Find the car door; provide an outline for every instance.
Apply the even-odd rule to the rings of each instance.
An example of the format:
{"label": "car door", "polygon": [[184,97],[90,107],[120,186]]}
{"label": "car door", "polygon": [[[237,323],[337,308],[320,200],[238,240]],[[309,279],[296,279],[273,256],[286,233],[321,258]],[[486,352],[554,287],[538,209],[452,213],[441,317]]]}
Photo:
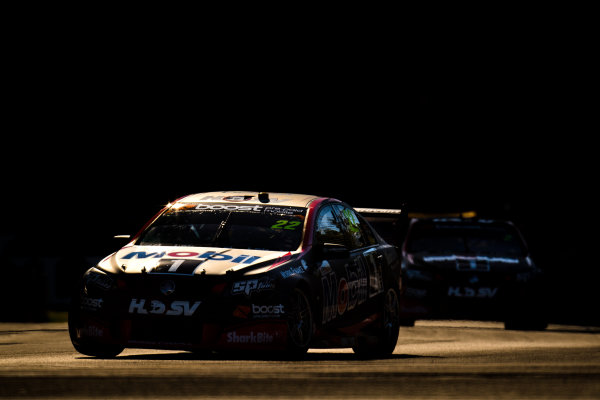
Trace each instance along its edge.
{"label": "car door", "polygon": [[382,270],[384,257],[378,242],[370,228],[367,224],[362,221],[354,210],[348,207],[341,205],[336,205],[335,207],[341,217],[342,225],[345,229],[349,239],[351,251],[351,259],[365,269],[367,277],[367,294],[368,300],[384,292],[383,272]]}
{"label": "car door", "polygon": [[318,247],[323,247],[327,244],[328,248],[337,246],[344,251],[323,254],[317,262],[317,267],[321,282],[322,313],[321,320],[322,325],[333,324],[339,327],[357,322],[368,315],[368,299],[383,291],[383,283],[381,277],[381,268],[377,268],[376,262],[378,255],[377,245],[364,236],[361,226],[357,225],[353,211],[339,204],[331,204],[323,207],[317,216],[315,227],[315,241]]}
{"label": "car door", "polygon": [[[345,293],[345,288],[347,285],[348,274],[346,268],[350,261],[350,255],[348,251],[348,239],[338,214],[332,205],[325,205],[319,212],[316,219],[315,228],[315,244],[317,248],[321,250],[317,257],[317,269],[321,282],[321,323],[324,325],[337,321],[339,315],[344,314],[345,310],[340,310],[339,304],[340,291]],[[330,249],[335,250],[337,245],[341,251],[330,251]]]}

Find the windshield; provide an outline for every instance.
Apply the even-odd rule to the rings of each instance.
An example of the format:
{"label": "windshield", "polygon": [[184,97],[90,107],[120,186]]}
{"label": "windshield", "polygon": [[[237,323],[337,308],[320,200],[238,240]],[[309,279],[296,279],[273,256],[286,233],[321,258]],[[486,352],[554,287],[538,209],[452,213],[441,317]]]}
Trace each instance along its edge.
{"label": "windshield", "polygon": [[136,244],[141,245],[213,247],[282,251],[292,251],[297,249],[301,242],[306,208],[275,206],[251,206],[223,204],[186,204],[177,208],[171,208],[164,213],[142,233]]}
{"label": "windshield", "polygon": [[412,253],[423,252],[441,254],[461,254],[519,256],[525,255],[526,251],[518,233],[512,226],[504,224],[453,224],[428,222],[414,224],[407,242],[407,250]]}

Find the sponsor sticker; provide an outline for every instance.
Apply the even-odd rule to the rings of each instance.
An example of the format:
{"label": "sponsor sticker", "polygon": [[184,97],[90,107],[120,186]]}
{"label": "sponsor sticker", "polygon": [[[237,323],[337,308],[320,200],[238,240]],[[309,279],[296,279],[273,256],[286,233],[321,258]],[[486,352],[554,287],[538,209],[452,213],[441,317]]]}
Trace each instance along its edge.
{"label": "sponsor sticker", "polygon": [[104,301],[102,298],[91,298],[86,296],[82,296],[80,302],[80,308],[84,310],[93,311],[99,310],[101,308]]}
{"label": "sponsor sticker", "polygon": [[104,327],[94,324],[85,324],[79,331],[79,337],[93,337],[100,338],[105,336],[106,335]]}
{"label": "sponsor sticker", "polygon": [[[261,257],[242,254],[240,255],[231,255],[214,251],[207,251],[203,253],[189,251],[161,252],[132,251],[122,257],[124,259],[142,259],[151,258],[160,259],[165,258],[163,264],[159,264],[161,269],[157,270],[155,268],[154,272],[165,273],[176,273],[183,267],[182,271],[188,271],[193,268],[197,267],[200,263],[196,262],[196,264],[188,263],[179,263],[179,259],[184,258],[196,259],[202,261],[225,261],[233,263],[251,264]],[[176,260],[168,259],[170,257],[177,258]]]}
{"label": "sponsor sticker", "polygon": [[493,298],[497,295],[498,288],[481,287],[479,288],[464,287],[454,286],[449,286],[447,294],[450,297],[476,298]]}
{"label": "sponsor sticker", "polygon": [[230,330],[222,334],[219,340],[219,344],[227,347],[250,348],[255,348],[276,347],[285,345],[287,336],[286,332],[287,328],[285,323],[277,323],[273,324],[261,324],[238,328]]}
{"label": "sponsor sticker", "polygon": [[250,195],[240,195],[238,196],[231,196],[223,197],[223,199],[221,200],[235,202],[248,201],[254,198],[254,196]]}
{"label": "sponsor sticker", "polygon": [[260,305],[252,304],[252,314],[254,318],[278,318],[285,313],[283,304],[275,305]]}
{"label": "sponsor sticker", "polygon": [[331,268],[321,268],[322,275],[321,279],[323,294],[322,324],[328,322],[336,318],[353,309],[367,300],[369,296],[369,287],[368,270],[364,263],[358,262],[357,263],[345,266],[346,272],[346,277],[342,277],[338,279],[336,272]]}
{"label": "sponsor sticker", "polygon": [[235,331],[227,333],[227,343],[232,343],[255,344],[268,344],[273,343],[274,339],[274,335],[272,333],[265,331],[257,331],[259,332],[252,331],[242,334]]}
{"label": "sponsor sticker", "polygon": [[129,314],[140,314],[145,315],[149,314],[154,315],[188,316],[192,316],[196,312],[202,301],[189,302],[191,301],[174,301],[169,304],[166,304],[158,300],[139,299],[133,298],[130,303],[129,308]]}
{"label": "sponsor sticker", "polygon": [[232,286],[231,293],[233,295],[244,294],[249,297],[252,293],[265,291],[268,290],[273,290],[275,287],[275,281],[272,279],[264,277],[265,278],[247,280],[234,282]]}

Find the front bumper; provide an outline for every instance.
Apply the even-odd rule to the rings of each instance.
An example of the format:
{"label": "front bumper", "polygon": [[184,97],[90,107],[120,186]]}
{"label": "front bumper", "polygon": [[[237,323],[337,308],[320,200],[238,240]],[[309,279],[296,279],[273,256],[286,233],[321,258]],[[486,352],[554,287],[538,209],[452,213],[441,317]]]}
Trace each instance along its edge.
{"label": "front bumper", "polygon": [[427,281],[419,280],[403,279],[404,288],[401,300],[401,313],[403,318],[417,319],[422,318],[466,318],[489,319],[504,319],[508,316],[531,309],[533,304],[539,304],[542,297],[541,286],[537,280],[532,280],[525,282],[516,280],[514,275],[498,274],[488,272],[480,274],[464,274],[456,273],[443,276],[439,274]]}
{"label": "front bumper", "polygon": [[194,350],[219,350],[228,349],[273,350],[285,348],[287,343],[287,322],[283,298],[274,290],[274,286],[266,287],[249,295],[243,291],[239,293],[232,289],[235,282],[205,277],[193,278],[147,276],[119,277],[112,288],[83,287],[78,298],[72,308],[70,322],[76,335],[86,340],[104,344],[112,344],[133,348],[152,348]]}

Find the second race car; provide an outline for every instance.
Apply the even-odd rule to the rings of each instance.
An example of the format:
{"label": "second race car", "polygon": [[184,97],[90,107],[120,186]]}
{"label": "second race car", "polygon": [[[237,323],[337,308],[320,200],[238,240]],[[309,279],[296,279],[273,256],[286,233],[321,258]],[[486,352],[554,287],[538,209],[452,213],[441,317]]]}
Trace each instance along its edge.
{"label": "second race car", "polygon": [[406,321],[422,318],[467,318],[503,320],[507,329],[544,329],[547,324],[544,309],[543,274],[533,261],[525,241],[516,226],[509,221],[475,218],[413,218],[410,224],[402,249],[402,267],[404,287],[402,299],[401,318]]}

